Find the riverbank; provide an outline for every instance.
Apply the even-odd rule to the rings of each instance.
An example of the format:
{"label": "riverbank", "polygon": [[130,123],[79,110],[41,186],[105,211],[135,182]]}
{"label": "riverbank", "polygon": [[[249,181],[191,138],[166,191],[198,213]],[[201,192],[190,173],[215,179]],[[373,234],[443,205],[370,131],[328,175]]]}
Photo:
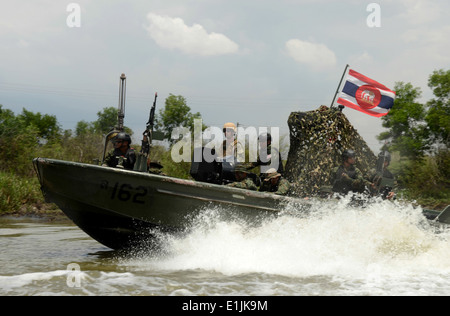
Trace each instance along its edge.
{"label": "riverbank", "polygon": [[38,219],[50,222],[58,222],[71,221],[55,204],[51,203],[43,203],[39,202],[31,205],[23,205],[18,209],[13,211],[1,213],[0,217],[25,218],[31,218]]}

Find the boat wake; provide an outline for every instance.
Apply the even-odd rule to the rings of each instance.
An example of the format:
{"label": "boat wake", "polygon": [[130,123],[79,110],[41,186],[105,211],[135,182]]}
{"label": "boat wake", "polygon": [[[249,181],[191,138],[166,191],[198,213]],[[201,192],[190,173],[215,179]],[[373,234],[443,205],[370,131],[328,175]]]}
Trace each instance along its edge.
{"label": "boat wake", "polygon": [[207,209],[191,220],[191,229],[184,236],[162,235],[164,250],[160,256],[146,255],[144,250],[138,255],[125,263],[139,268],[165,271],[169,270],[199,270],[212,271],[227,275],[236,275],[250,273],[274,274],[292,277],[306,277],[322,275],[361,278],[395,277],[401,275],[437,273],[448,279],[450,275],[450,233],[448,229],[438,230],[423,217],[422,210],[411,205],[381,201],[362,207],[349,207],[347,200],[342,200],[338,203],[314,202],[307,216],[296,213],[295,206],[288,207],[284,212],[275,218],[268,218],[255,226],[241,219],[223,220],[220,209]]}

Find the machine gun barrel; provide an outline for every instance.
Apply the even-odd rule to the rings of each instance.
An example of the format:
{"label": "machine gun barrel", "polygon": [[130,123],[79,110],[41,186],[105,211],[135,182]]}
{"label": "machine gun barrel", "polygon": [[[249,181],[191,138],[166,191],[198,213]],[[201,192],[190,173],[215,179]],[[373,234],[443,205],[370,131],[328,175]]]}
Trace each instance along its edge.
{"label": "machine gun barrel", "polygon": [[148,122],[146,124],[146,128],[144,132],[143,133],[143,138],[142,142],[141,153],[147,155],[149,154],[150,146],[152,142],[152,135],[154,124],[155,114],[157,95],[155,92],[155,96],[153,104],[150,111],[149,118]]}
{"label": "machine gun barrel", "polygon": [[152,135],[154,124],[155,114],[157,95],[157,93],[155,93],[154,101],[152,107],[150,111],[149,120],[147,123],[147,131],[149,132],[150,136],[150,144],[152,140]]}
{"label": "machine gun barrel", "polygon": [[134,168],[134,170],[143,172],[148,170],[149,166],[149,162],[148,158],[149,156],[150,148],[152,141],[152,137],[154,122],[157,94],[156,92],[153,104],[151,108],[148,122],[146,124],[146,128],[144,132],[143,131],[143,136],[141,148],[140,152],[137,155],[137,159]]}

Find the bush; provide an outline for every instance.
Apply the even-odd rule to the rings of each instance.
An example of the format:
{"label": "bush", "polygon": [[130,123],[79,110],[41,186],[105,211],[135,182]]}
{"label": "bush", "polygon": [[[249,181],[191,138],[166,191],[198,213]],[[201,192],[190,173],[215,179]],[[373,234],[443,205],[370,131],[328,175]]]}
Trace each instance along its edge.
{"label": "bush", "polygon": [[37,177],[29,178],[20,177],[12,173],[0,172],[0,214],[10,213],[18,210],[25,205],[31,205],[37,203],[43,203],[44,199],[39,188],[39,183]]}
{"label": "bush", "polygon": [[406,190],[409,197],[417,200],[418,201],[427,201],[426,204],[430,204],[433,201],[440,201],[445,204],[445,201],[450,201],[450,151],[444,150],[432,156],[427,156],[420,160],[410,161],[403,164],[400,172],[399,179],[402,185]]}
{"label": "bush", "polygon": [[163,167],[162,171],[167,175],[173,177],[184,179],[193,179],[190,175],[191,162],[174,162],[172,159],[171,154],[171,150],[168,150],[162,154],[161,159],[161,163]]}

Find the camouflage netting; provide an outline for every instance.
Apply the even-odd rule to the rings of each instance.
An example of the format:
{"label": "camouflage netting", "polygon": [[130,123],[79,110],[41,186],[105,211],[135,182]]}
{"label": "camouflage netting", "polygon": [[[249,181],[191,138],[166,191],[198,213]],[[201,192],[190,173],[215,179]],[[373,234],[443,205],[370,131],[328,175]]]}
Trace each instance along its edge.
{"label": "camouflage netting", "polygon": [[290,132],[290,147],[285,170],[286,177],[292,184],[293,194],[301,196],[309,196],[318,194],[323,187],[331,185],[330,180],[332,170],[340,165],[342,152],[346,149],[353,149],[356,153],[356,166],[365,174],[371,169],[375,167],[376,157],[363,139],[351,124],[343,113],[336,108],[329,109],[325,105],[316,110],[305,112],[291,112],[288,121]]}

